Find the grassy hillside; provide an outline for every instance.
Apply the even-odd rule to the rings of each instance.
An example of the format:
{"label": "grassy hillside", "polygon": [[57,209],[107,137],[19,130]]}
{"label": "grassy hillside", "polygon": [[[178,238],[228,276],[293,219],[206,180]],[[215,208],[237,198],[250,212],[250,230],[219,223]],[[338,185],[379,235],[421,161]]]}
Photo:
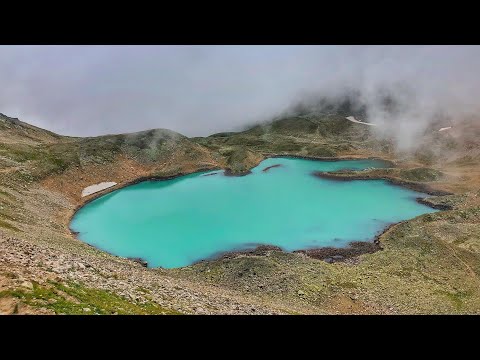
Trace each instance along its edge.
{"label": "grassy hillside", "polygon": [[222,133],[203,138],[194,138],[195,141],[213,150],[220,151],[236,146],[247,146],[250,150],[262,153],[280,153],[322,157],[332,157],[352,153],[359,150],[383,152],[388,153],[391,149],[388,141],[380,140],[373,136],[370,128],[364,125],[353,123],[338,115],[305,115],[285,118],[255,126],[245,131],[237,133]]}
{"label": "grassy hillside", "polygon": [[[32,127],[21,122],[8,119],[4,121],[5,128],[0,128],[0,169],[4,174],[11,174],[11,181],[25,182],[38,181],[50,176],[63,173],[68,170],[74,168],[78,169],[87,168],[91,165],[106,165],[117,161],[121,156],[141,164],[158,166],[169,160],[180,152],[190,161],[210,163],[209,151],[194,143],[184,136],[169,130],[159,129],[144,131],[136,133],[83,138],[71,138],[59,136],[42,129]],[[7,137],[10,141],[4,141]],[[11,141],[13,137],[17,141]]]}

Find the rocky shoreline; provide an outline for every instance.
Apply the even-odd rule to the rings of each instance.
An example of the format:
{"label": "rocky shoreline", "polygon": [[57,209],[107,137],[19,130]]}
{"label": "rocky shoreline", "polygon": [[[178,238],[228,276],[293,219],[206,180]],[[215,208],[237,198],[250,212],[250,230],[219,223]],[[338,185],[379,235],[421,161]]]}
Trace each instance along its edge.
{"label": "rocky shoreline", "polygon": [[[340,248],[330,247],[323,247],[297,250],[290,252],[296,254],[303,254],[311,258],[324,261],[328,263],[341,262],[357,257],[361,255],[374,253],[384,249],[381,245],[380,239],[382,235],[390,230],[395,226],[405,222],[405,220],[397,223],[393,223],[389,225],[374,237],[373,241],[353,241],[349,243],[347,247]],[[200,260],[194,264],[202,263],[214,260],[232,259],[241,256],[266,256],[269,252],[274,251],[282,252],[286,253],[286,251],[277,246],[271,245],[257,244],[259,245],[251,249],[226,251],[217,253],[205,259]]]}
{"label": "rocky shoreline", "polygon": [[193,264],[203,263],[214,260],[232,259],[239,256],[247,255],[264,256],[270,251],[279,251],[284,252],[279,246],[259,244],[255,247],[250,249],[240,250],[224,251],[216,253],[209,257],[205,259],[200,260]]}
{"label": "rocky shoreline", "polygon": [[419,197],[415,200],[419,203],[430,207],[438,210],[445,211],[451,210],[455,207],[454,206],[446,204],[441,204],[435,203],[428,199],[429,198],[423,198]]}
{"label": "rocky shoreline", "polygon": [[234,172],[230,169],[226,168],[224,172],[224,176],[233,177],[242,177],[248,175],[252,173],[252,171],[250,170],[239,172]]}
{"label": "rocky shoreline", "polygon": [[321,178],[336,181],[342,181],[365,180],[383,180],[387,181],[393,185],[405,187],[415,191],[425,193],[429,195],[437,196],[454,195],[450,192],[439,190],[434,188],[430,185],[411,181],[403,180],[397,178],[385,176],[372,176],[368,175],[347,173],[347,174],[336,173],[332,173],[316,171],[312,173],[312,175]]}
{"label": "rocky shoreline", "polygon": [[354,241],[349,243],[348,247],[343,248],[325,247],[312,249],[298,250],[294,251],[294,253],[301,253],[305,255],[318,260],[322,260],[328,263],[332,263],[346,260],[352,258],[360,256],[360,255],[373,253],[382,249],[378,240],[373,241],[375,242]]}
{"label": "rocky shoreline", "polygon": [[284,154],[273,154],[265,153],[265,158],[293,158],[309,160],[313,160],[333,162],[341,161],[356,160],[375,160],[383,162],[388,167],[395,167],[398,165],[393,161],[379,157],[354,157],[350,156],[340,157],[330,157],[308,156],[304,155]]}
{"label": "rocky shoreline", "polygon": [[[293,254],[303,254],[311,258],[318,260],[322,260],[328,263],[340,262],[365,254],[373,253],[382,249],[378,238],[391,227],[388,227],[377,236],[373,242],[361,241],[354,241],[348,244],[348,247],[343,248],[325,247],[298,250],[292,251]],[[268,252],[275,251],[289,253],[279,247],[271,245],[259,245],[253,249],[241,250],[235,250],[218,253],[206,259],[203,259],[195,263],[196,264],[216,260],[232,259],[241,256],[267,256]]]}

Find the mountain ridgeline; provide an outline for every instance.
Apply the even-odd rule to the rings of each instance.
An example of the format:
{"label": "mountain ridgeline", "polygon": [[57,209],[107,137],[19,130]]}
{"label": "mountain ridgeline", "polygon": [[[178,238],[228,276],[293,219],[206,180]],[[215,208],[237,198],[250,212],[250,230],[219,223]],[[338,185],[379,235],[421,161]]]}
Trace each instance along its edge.
{"label": "mountain ridgeline", "polygon": [[[268,154],[294,154],[298,156],[330,158],[357,154],[375,156],[392,157],[395,151],[395,144],[389,139],[377,135],[371,127],[345,120],[345,114],[358,113],[357,101],[348,98],[334,104],[320,100],[322,111],[302,112],[253,126],[241,132],[218,133],[207,137],[188,138],[171,130],[155,129],[134,133],[81,138],[58,135],[4,115],[0,115],[0,170],[20,180],[34,181],[43,179],[53,174],[59,174],[71,169],[84,169],[91,165],[111,164],[120,161],[129,160],[147,168],[154,173],[159,171],[173,173],[188,172],[193,163],[195,167],[212,168],[224,167],[234,174],[244,173]],[[439,160],[452,161],[475,162],[478,158],[478,127],[464,126],[468,130],[455,137],[448,133],[440,133],[432,128],[425,136],[425,143],[418,146],[419,150],[409,155],[421,164],[432,165]],[[365,109],[360,106],[360,113]]]}

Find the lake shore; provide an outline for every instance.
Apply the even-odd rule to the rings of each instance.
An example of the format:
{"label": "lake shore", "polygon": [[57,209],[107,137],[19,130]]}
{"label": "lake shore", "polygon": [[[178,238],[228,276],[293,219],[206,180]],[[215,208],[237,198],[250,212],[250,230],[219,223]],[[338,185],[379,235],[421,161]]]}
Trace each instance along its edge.
{"label": "lake shore", "polygon": [[[303,249],[292,251],[292,253],[304,254],[312,258],[325,261],[329,263],[341,261],[357,257],[361,255],[375,252],[381,249],[380,238],[384,232],[388,231],[394,224],[390,224],[370,241],[353,241],[344,247],[323,247]],[[70,219],[69,224],[77,212],[85,205],[107,194],[121,189],[125,187],[147,181],[160,181],[171,180],[182,176],[211,171],[222,170],[217,168],[203,168],[196,171],[188,173],[183,173],[167,176],[154,176],[140,177],[132,181],[121,184],[112,189],[106,189],[102,192],[93,195],[76,208]],[[368,180],[381,179],[390,181],[392,184],[406,187],[413,190],[427,193],[433,195],[444,195],[449,193],[439,191],[429,188],[425,191],[425,185],[417,183],[397,180],[384,177],[370,177],[359,175],[355,176],[343,177],[336,174],[330,177],[328,172],[314,172],[315,176],[341,181],[356,180]],[[260,245],[254,249],[244,250],[234,250],[215,254],[205,259],[198,261],[201,262],[224,258],[229,258],[249,254],[259,255],[264,254],[265,250],[270,250],[283,251],[280,247],[269,245]],[[394,166],[393,162],[377,157],[361,158],[355,157],[331,158],[298,156],[294,155],[285,155],[273,154],[265,158],[282,158],[303,159],[317,161],[373,160],[383,161],[386,166]],[[421,198],[416,198],[417,202],[439,210],[439,207],[432,203]],[[228,173],[225,169],[224,176],[244,176],[250,174],[251,170],[246,174],[234,174]],[[272,168],[282,166],[281,164],[275,164],[265,168],[261,171],[265,172]],[[69,226],[72,235],[78,240],[79,233],[72,230]],[[219,172],[211,174],[215,176]],[[362,170],[352,172],[356,173]],[[447,210],[444,206],[442,209]]]}

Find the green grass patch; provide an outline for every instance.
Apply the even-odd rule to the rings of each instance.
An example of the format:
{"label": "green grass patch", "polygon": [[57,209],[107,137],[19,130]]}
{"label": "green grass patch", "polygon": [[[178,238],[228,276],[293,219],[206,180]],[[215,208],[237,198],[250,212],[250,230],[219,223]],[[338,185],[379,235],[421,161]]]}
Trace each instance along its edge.
{"label": "green grass patch", "polygon": [[472,295],[471,291],[460,291],[452,292],[442,291],[438,291],[438,293],[446,296],[451,302],[456,309],[457,310],[461,310],[464,308],[465,304],[465,300]]}
{"label": "green grass patch", "polygon": [[352,289],[359,287],[357,286],[358,285],[352,282],[350,282],[346,281],[348,282],[341,282],[337,285],[343,288]]}
{"label": "green grass patch", "polygon": [[0,228],[4,228],[10,230],[18,232],[22,231],[13,225],[1,219],[0,220]]}
{"label": "green grass patch", "polygon": [[14,198],[14,196],[7,192],[6,191],[0,190],[0,196],[1,196],[12,199]]}
{"label": "green grass patch", "polygon": [[273,151],[278,152],[296,152],[301,150],[303,145],[292,142],[287,141],[280,143],[278,142],[271,145],[270,147]]}
{"label": "green grass patch", "polygon": [[37,283],[33,283],[33,290],[30,291],[21,289],[11,290],[0,292],[0,297],[11,296],[18,298],[30,306],[46,308],[53,310],[57,314],[80,314],[84,315],[99,314],[141,314],[166,314],[164,315],[182,314],[174,310],[164,308],[155,303],[150,301],[143,303],[132,302],[111,292],[104,290],[88,288],[78,283],[73,283],[63,284],[51,282],[49,286],[40,285]]}
{"label": "green grass patch", "polygon": [[437,159],[436,155],[433,151],[428,149],[422,148],[421,150],[417,151],[416,155],[415,153],[415,158],[420,162],[426,165],[430,165],[434,164]]}
{"label": "green grass patch", "polygon": [[41,156],[41,152],[35,147],[30,145],[20,144],[0,144],[0,154],[18,162],[25,162],[31,160],[38,160]]}
{"label": "green grass patch", "polygon": [[405,179],[413,181],[427,182],[430,181],[436,181],[443,177],[443,173],[437,170],[429,168],[413,168],[415,169],[401,170],[400,172],[400,176]]}
{"label": "green grass patch", "polygon": [[314,146],[316,147],[308,148],[308,154],[310,155],[324,157],[332,157],[336,156],[336,151],[329,147],[325,146]]}

